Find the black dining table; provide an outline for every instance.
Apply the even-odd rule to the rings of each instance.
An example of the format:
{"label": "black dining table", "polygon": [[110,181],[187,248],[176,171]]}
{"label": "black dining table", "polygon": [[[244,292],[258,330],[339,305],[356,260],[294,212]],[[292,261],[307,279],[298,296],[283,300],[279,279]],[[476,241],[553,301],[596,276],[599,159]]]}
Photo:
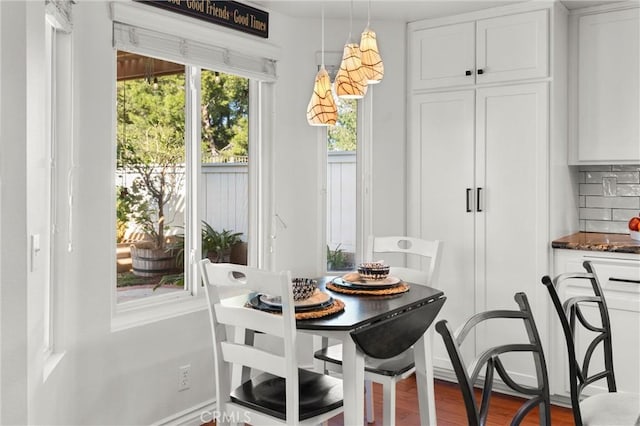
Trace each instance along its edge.
{"label": "black dining table", "polygon": [[[435,288],[409,283],[409,290],[400,294],[386,295],[357,295],[338,293],[325,286],[337,277],[327,276],[317,278],[319,290],[328,294],[344,303],[344,309],[329,316],[311,319],[299,319],[296,323],[297,330],[301,333],[313,335],[314,352],[322,347],[330,339],[338,339],[342,344],[344,411],[344,425],[362,425],[364,420],[364,365],[365,353],[352,337],[355,333],[381,321],[395,321],[407,318],[427,304],[443,303],[445,298],[443,292]],[[413,344],[421,424],[436,425],[433,373],[431,352],[432,326],[424,333],[425,326],[420,333],[420,338]],[[246,305],[256,294],[242,295],[225,298],[222,303]],[[234,330],[236,342],[243,341],[247,344],[253,344],[253,333],[246,330]],[[232,383],[238,384],[248,379],[249,370],[233,371]],[[322,361],[314,360],[317,371],[323,371]],[[397,342],[402,333],[395,333],[392,337]]]}
{"label": "black dining table", "polygon": [[[364,397],[364,354],[352,337],[352,333],[374,323],[392,318],[399,319],[418,307],[444,298],[443,291],[430,287],[408,283],[410,287],[407,292],[390,295],[360,295],[339,293],[326,288],[326,284],[337,277],[318,277],[318,288],[343,302],[345,306],[343,311],[330,316],[312,319],[297,320],[297,328],[300,332],[314,335],[314,351],[321,348],[328,338],[341,340],[343,351],[344,425],[363,425]],[[433,369],[431,353],[432,326],[414,345],[416,376],[420,409],[421,424],[436,425],[433,379]],[[316,368],[322,369],[321,361],[316,361]]]}

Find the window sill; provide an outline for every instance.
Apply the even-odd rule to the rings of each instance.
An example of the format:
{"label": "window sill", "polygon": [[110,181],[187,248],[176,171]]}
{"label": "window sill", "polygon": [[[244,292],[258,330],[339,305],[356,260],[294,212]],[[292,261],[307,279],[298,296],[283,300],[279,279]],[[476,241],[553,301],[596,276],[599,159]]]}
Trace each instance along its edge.
{"label": "window sill", "polygon": [[163,298],[155,303],[150,303],[142,305],[134,303],[118,305],[115,309],[111,322],[111,332],[116,332],[153,323],[158,321],[176,317],[207,309],[207,302],[204,295],[197,296],[185,295],[169,298]]}

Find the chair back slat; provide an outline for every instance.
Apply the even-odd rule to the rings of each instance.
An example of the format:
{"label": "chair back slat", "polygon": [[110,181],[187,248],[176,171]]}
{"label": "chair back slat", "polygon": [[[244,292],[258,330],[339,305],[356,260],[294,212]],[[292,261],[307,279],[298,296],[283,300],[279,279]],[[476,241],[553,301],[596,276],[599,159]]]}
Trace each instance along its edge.
{"label": "chair back slat", "polygon": [[408,255],[415,255],[421,257],[423,264],[428,261],[428,266],[421,269],[409,268],[399,265],[397,266],[391,265],[390,272],[393,275],[416,284],[434,286],[437,281],[442,243],[437,240],[426,240],[418,238],[403,236],[387,236],[383,237],[369,236],[365,256],[365,261],[376,261],[376,256],[386,253],[398,253]]}
{"label": "chair back slat", "polygon": [[227,342],[221,343],[223,358],[226,362],[238,364],[269,373],[282,377],[286,377],[287,369],[287,362],[282,356],[251,346]]}
{"label": "chair back slat", "polygon": [[[499,310],[483,312],[473,316],[453,333],[445,319],[436,323],[436,330],[442,337],[458,381],[465,405],[468,424],[472,426],[485,425],[490,407],[489,403],[494,380],[494,371],[498,372],[504,383],[512,389],[532,397],[523,403],[513,418],[511,424],[518,425],[534,407],[539,407],[539,418],[540,424],[550,425],[550,395],[546,363],[540,338],[528,301],[524,293],[517,293],[514,297],[521,310]],[[467,364],[461,354],[461,347],[475,326],[493,319],[521,321],[526,329],[528,342],[509,343],[488,348]],[[502,355],[514,353],[532,353],[538,383],[536,387],[519,385],[508,373],[502,362]],[[484,380],[482,398],[479,405],[474,392],[474,386],[482,371],[484,371]]]}
{"label": "chair back slat", "polygon": [[[608,310],[600,282],[590,261],[584,261],[583,266],[587,272],[573,272],[560,274],[553,278],[544,275],[541,282],[546,286],[561,326],[567,350],[569,363],[569,379],[575,424],[582,424],[582,419],[579,407],[582,392],[587,385],[605,379],[610,392],[616,392],[616,388],[612,349],[611,328]],[[585,288],[592,293],[578,296],[568,296],[563,301],[560,295],[565,293],[566,285],[577,282],[585,282]],[[601,349],[604,360],[604,368],[594,372],[593,356],[597,349]],[[596,324],[585,316],[583,311],[585,307],[596,307],[600,324]],[[581,341],[588,338],[588,344],[584,353],[579,355],[576,340],[579,335]],[[583,333],[583,329],[590,333]]]}
{"label": "chair back slat", "polygon": [[235,326],[238,325],[238,316],[242,317],[240,321],[245,328],[280,337],[283,337],[285,333],[284,328],[284,323],[282,319],[272,313],[251,309],[236,307],[230,307],[219,304],[214,307],[216,311],[217,318],[219,323]]}

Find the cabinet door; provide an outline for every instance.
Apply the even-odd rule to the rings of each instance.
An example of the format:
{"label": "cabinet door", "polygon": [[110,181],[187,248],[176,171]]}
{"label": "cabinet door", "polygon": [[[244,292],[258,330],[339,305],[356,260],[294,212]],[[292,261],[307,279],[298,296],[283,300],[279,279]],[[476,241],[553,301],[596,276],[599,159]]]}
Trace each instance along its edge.
{"label": "cabinet door", "polygon": [[629,161],[640,162],[640,9],[632,9],[579,17],[578,68],[577,72],[578,84],[578,161]]}
{"label": "cabinet door", "polygon": [[471,22],[425,29],[410,32],[409,65],[412,89],[423,89],[441,87],[470,85],[474,84],[475,23]]}
{"label": "cabinet door", "polygon": [[548,13],[547,9],[531,12],[477,21],[477,49],[476,53],[477,83],[487,83],[521,79],[538,78],[548,76],[549,69]]}
{"label": "cabinet door", "polygon": [[[539,329],[544,329],[546,313],[536,301],[545,295],[538,279],[548,271],[548,92],[548,83],[533,83],[520,85],[477,89],[476,134],[476,182],[479,192],[480,211],[476,213],[476,276],[478,291],[476,311],[517,308],[513,297],[516,292],[525,292],[529,299]],[[497,334],[495,326],[478,329],[478,350],[510,341],[526,342],[526,334],[522,326],[511,321],[503,321],[504,325]],[[515,378],[532,385],[537,382],[531,356],[514,356],[507,360],[507,368]]]}
{"label": "cabinet door", "polygon": [[[474,90],[416,95],[412,98],[411,111],[411,140],[419,142],[420,205],[412,208],[419,208],[421,213],[420,219],[421,237],[427,239],[437,239],[443,242],[439,276],[434,286],[444,291],[448,299],[438,317],[447,319],[453,330],[473,314],[475,293],[473,263],[473,207],[474,133]],[[434,366],[452,370],[448,355],[438,334],[434,340]],[[467,191],[469,187],[469,200],[467,205]]]}

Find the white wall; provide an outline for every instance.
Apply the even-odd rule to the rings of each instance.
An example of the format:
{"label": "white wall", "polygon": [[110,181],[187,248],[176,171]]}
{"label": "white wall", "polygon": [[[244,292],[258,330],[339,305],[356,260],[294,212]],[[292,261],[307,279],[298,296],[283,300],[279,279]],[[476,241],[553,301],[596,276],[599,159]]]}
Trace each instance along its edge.
{"label": "white wall", "polygon": [[[60,424],[150,424],[214,397],[208,324],[205,311],[111,333],[111,300],[115,275],[113,247],[115,229],[113,162],[115,154],[113,121],[114,107],[115,56],[111,43],[111,24],[107,1],[76,2],[73,14],[74,139],[76,156],[73,252],[61,255],[63,308],[61,339],[66,354],[46,382],[42,382],[42,273],[28,273],[27,234],[44,232],[42,189],[47,183],[43,165],[44,146],[41,72],[44,53],[44,7],[38,2],[0,2],[0,75],[2,79],[0,121],[1,146],[0,159],[0,227],[1,329],[1,423]],[[315,74],[315,53],[320,47],[319,32],[319,20],[294,20],[272,12],[270,42],[282,47],[275,103],[275,209],[288,226],[277,231],[276,269],[290,269],[296,274],[317,274],[325,236],[316,228],[323,216],[318,189],[324,159],[318,146],[317,129],[307,125],[305,113]],[[375,90],[373,137],[374,185],[374,233],[400,233],[404,231],[405,61],[403,23],[381,22],[374,24],[385,61],[386,78]],[[348,33],[348,21],[327,21],[327,50],[340,51]],[[191,389],[177,393],[178,365],[192,364]],[[358,35],[365,22],[353,21]]]}
{"label": "white wall", "polygon": [[[318,234],[318,227],[324,216],[320,191],[323,175],[320,169],[326,162],[319,147],[318,128],[309,126],[306,121],[306,110],[316,73],[315,56],[321,47],[320,30],[320,19],[306,20],[293,20],[271,15],[271,30],[275,40],[281,40],[283,59],[278,65],[279,79],[276,104],[276,155],[275,210],[287,225],[287,229],[277,226],[276,270],[291,269],[297,275],[322,273],[318,261],[326,247],[323,234]],[[405,23],[381,21],[372,23],[385,65],[385,78],[366,95],[373,96],[373,232],[380,235],[403,234],[405,229],[405,178],[404,171],[405,147]],[[341,52],[349,32],[349,20],[325,20],[325,49],[329,52]],[[354,19],[353,28],[354,37],[358,38],[366,22]]]}

